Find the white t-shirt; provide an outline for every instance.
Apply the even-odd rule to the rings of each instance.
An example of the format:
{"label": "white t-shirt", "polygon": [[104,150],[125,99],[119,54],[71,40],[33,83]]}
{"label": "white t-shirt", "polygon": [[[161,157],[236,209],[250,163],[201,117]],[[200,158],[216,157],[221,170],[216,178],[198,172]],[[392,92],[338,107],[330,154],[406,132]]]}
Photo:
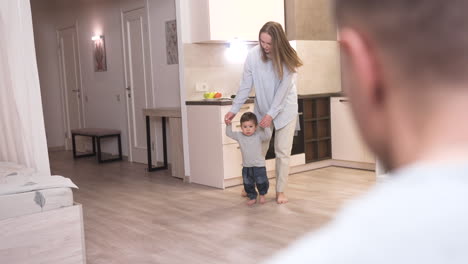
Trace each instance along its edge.
{"label": "white t-shirt", "polygon": [[429,264],[455,264],[468,263],[468,162],[461,164],[440,164],[420,163],[397,171],[389,176],[389,180],[376,186],[367,194],[350,204],[337,215],[336,219],[324,228],[301,239],[269,261],[268,264],[303,263],[320,264],[324,263],[395,264],[407,263],[416,264],[420,263]]}

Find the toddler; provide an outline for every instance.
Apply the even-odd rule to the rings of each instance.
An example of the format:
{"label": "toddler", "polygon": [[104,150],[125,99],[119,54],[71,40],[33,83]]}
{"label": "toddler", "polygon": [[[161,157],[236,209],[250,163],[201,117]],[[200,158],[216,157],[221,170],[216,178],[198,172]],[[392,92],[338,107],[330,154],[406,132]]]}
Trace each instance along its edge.
{"label": "toddler", "polygon": [[247,203],[250,206],[256,203],[257,199],[257,189],[259,194],[259,202],[264,205],[265,201],[265,196],[268,190],[269,186],[265,165],[265,158],[262,154],[262,142],[270,140],[272,133],[271,128],[258,128],[258,123],[256,115],[251,112],[246,112],[241,116],[240,123],[242,132],[233,132],[231,122],[226,120],[226,135],[239,143],[243,161],[243,165],[242,174],[245,191],[249,200]]}

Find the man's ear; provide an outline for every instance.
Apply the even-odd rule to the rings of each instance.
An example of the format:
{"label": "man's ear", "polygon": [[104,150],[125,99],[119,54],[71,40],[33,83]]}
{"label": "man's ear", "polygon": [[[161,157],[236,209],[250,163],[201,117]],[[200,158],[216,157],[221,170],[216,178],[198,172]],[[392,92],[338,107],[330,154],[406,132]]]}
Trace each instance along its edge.
{"label": "man's ear", "polygon": [[387,89],[390,87],[387,83],[385,72],[382,67],[384,61],[378,53],[371,39],[351,28],[343,28],[340,32],[340,42],[344,60],[343,71],[348,80],[343,80],[349,84],[349,97],[351,100],[351,107],[359,129],[364,140],[372,151],[387,164],[391,164],[390,156],[389,133],[391,133],[389,128],[388,115],[389,105],[387,101],[389,92]]}
{"label": "man's ear", "polygon": [[354,84],[353,89],[360,89],[358,95],[366,97],[366,100],[370,100],[372,104],[379,103],[381,102],[383,93],[381,85],[382,75],[381,77],[380,66],[377,62],[378,60],[376,52],[370,45],[367,39],[362,34],[351,28],[343,28],[340,32],[340,43],[346,59],[348,66],[352,71]]}

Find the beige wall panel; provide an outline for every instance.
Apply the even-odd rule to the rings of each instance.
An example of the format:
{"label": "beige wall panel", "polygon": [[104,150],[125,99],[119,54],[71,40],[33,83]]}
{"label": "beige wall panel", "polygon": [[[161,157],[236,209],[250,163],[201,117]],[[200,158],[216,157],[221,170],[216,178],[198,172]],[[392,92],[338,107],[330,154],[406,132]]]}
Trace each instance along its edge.
{"label": "beige wall panel", "polygon": [[295,41],[298,54],[303,61],[304,65],[298,69],[297,86],[298,94],[308,95],[309,94],[330,93],[341,92],[341,76],[340,61],[339,44],[335,41]]}

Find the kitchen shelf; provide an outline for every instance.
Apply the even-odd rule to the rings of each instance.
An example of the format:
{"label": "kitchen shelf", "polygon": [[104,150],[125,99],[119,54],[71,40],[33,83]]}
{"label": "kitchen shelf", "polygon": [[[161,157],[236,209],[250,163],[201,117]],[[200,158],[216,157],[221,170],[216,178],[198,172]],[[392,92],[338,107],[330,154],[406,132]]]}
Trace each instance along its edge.
{"label": "kitchen shelf", "polygon": [[307,163],[328,159],[332,158],[331,147],[331,121],[330,100],[330,96],[325,96],[321,97],[305,98],[299,100],[299,112],[302,112],[303,118],[301,121],[301,127],[303,128],[304,138],[304,150]]}
{"label": "kitchen shelf", "polygon": [[324,117],[316,118],[304,119],[305,122],[313,121],[328,120],[330,119],[330,116],[326,116]]}
{"label": "kitchen shelf", "polygon": [[313,139],[309,140],[305,140],[305,143],[315,142],[320,141],[331,140],[331,137],[325,137],[323,138]]}

